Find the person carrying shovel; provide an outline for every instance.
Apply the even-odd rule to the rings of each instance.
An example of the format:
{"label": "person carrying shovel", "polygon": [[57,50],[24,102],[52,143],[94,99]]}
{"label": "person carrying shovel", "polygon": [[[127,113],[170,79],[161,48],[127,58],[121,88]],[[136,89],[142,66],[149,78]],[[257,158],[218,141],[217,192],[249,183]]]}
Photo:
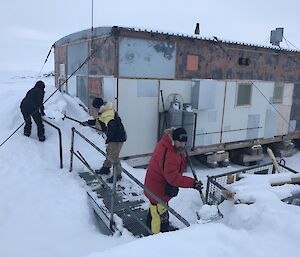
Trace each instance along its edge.
{"label": "person carrying shovel", "polygon": [[[113,108],[112,102],[106,102],[101,98],[94,98],[92,104],[93,107],[99,109],[97,118],[82,122],[81,123],[82,125],[87,126],[96,125],[96,127],[100,124],[101,129],[106,135],[106,145],[107,143],[106,151],[107,155],[112,159],[118,162],[117,171],[117,181],[121,180],[122,176],[121,174],[122,172],[119,156],[123,143],[127,140],[126,132],[122,123],[121,119],[118,114]],[[110,174],[110,169],[112,164],[107,158],[104,162],[102,167],[98,170],[95,172],[102,175],[105,174]],[[113,176],[107,179],[107,183],[113,183]]]}
{"label": "person carrying shovel", "polygon": [[[184,128],[174,128],[166,130],[163,136],[156,146],[151,158],[146,174],[144,186],[166,203],[178,194],[179,188],[193,188],[199,191],[202,191],[202,183],[195,178],[192,178],[182,175],[187,168],[187,164],[186,155],[184,150],[187,140],[187,134]],[[168,210],[145,191],[145,196],[149,199],[150,203],[148,212],[147,221],[148,226],[154,234],[161,232],[165,232],[170,230],[169,223],[169,217]]]}

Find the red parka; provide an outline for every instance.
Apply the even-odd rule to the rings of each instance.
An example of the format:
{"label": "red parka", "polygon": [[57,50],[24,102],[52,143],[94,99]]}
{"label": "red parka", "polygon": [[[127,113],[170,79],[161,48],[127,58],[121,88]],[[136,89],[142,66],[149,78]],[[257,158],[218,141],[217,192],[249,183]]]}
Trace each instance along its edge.
{"label": "red parka", "polygon": [[[165,202],[168,202],[172,197],[167,196],[165,193],[165,188],[167,183],[175,187],[190,188],[194,187],[194,179],[182,175],[184,171],[187,167],[186,157],[184,153],[177,153],[172,143],[172,141],[168,133],[164,133],[163,137],[156,146],[151,158],[147,171],[145,179],[145,186]],[[149,194],[145,192],[146,197],[154,204],[159,203],[155,200]],[[163,168],[163,164],[164,155],[165,155],[164,170]]]}

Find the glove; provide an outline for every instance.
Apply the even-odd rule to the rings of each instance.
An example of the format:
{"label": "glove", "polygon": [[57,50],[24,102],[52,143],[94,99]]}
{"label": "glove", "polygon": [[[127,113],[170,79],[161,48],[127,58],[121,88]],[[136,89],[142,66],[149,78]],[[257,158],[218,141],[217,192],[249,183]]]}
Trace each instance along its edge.
{"label": "glove", "polygon": [[203,187],[203,185],[201,181],[195,180],[194,179],[194,184],[193,188],[199,191],[202,191]]}
{"label": "glove", "polygon": [[88,126],[88,124],[89,126],[88,121],[85,121],[80,123],[82,126]]}

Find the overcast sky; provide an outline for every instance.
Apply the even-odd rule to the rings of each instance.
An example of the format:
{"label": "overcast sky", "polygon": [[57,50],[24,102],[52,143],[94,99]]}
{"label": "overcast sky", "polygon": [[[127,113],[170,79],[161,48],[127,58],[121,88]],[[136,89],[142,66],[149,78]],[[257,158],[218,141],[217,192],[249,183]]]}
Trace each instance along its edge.
{"label": "overcast sky", "polygon": [[[284,27],[284,36],[287,40],[300,49],[300,19],[299,10],[300,0],[273,1],[265,0],[205,0],[153,0],[149,1],[137,0],[94,0],[94,27],[103,26],[121,26],[145,28],[188,34],[193,34],[196,22],[200,22],[200,35],[208,37],[213,36],[223,39],[242,42],[249,42],[257,44],[269,44],[270,31],[278,27]],[[52,44],[64,36],[82,30],[91,28],[92,20],[92,0],[1,0],[0,7],[0,70],[29,70],[40,71]],[[43,71],[53,70],[54,57],[52,53]],[[284,41],[281,46],[288,47]]]}

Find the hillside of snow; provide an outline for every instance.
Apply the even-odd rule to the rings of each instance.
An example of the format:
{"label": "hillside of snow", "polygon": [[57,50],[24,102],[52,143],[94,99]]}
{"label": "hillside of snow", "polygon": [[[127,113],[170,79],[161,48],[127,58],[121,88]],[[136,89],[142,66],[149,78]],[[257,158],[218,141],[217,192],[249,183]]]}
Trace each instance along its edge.
{"label": "hillside of snow", "polygon": [[[106,236],[101,234],[95,221],[93,212],[88,204],[86,191],[83,187],[83,183],[76,173],[86,169],[79,161],[74,162],[73,172],[69,172],[71,136],[71,128],[75,127],[104,151],[105,147],[103,138],[90,128],[81,126],[77,123],[63,118],[63,113],[78,120],[86,120],[90,117],[79,105],[79,100],[57,91],[45,104],[46,119],[61,129],[63,138],[63,170],[59,166],[59,154],[58,135],[56,130],[45,124],[46,142],[39,142],[36,133],[36,127],[33,121],[31,137],[23,137],[23,126],[0,148],[0,257],[58,257],[143,256],[175,256],[245,257],[261,256],[280,257],[284,256],[295,257],[300,256],[298,248],[298,238],[300,238],[300,207],[283,203],[281,199],[300,191],[300,186],[290,185],[271,187],[270,182],[274,180],[274,175],[261,176],[248,175],[231,186],[239,198],[255,200],[253,204],[235,204],[226,200],[219,208],[225,214],[223,219],[215,223],[202,223],[198,221],[196,213],[202,206],[198,191],[191,189],[180,189],[179,195],[170,202],[170,206],[177,211],[193,225],[187,229],[170,214],[170,220],[182,230],[136,239],[126,232],[121,236]],[[19,106],[26,93],[38,79],[42,79],[46,85],[45,100],[55,91],[54,78],[37,78],[34,72],[0,72],[0,97],[1,101],[0,116],[0,143],[4,142],[23,122]],[[103,158],[82,141],[77,140],[76,144],[93,168],[101,167]],[[212,170],[199,165],[197,169],[197,176],[204,181],[206,176],[240,169],[237,165]],[[300,171],[300,152],[286,159],[286,165]],[[145,174],[145,169],[133,169],[123,161],[122,165],[143,183]],[[186,174],[192,177],[191,171]]]}

